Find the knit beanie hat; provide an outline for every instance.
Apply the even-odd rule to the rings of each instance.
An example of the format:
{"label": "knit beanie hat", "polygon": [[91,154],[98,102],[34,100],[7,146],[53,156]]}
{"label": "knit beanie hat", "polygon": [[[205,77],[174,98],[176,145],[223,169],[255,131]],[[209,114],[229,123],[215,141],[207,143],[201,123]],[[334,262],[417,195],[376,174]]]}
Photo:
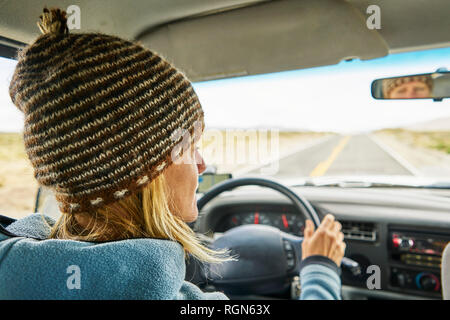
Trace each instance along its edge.
{"label": "knit beanie hat", "polygon": [[199,138],[204,127],[202,108],[190,82],[184,75],[158,54],[138,44],[113,36],[96,33],[69,34],[65,12],[58,9],[45,9],[38,24],[43,34],[31,44],[18,53],[18,62],[10,84],[9,93],[14,104],[24,113],[25,119],[23,135],[26,152],[34,168],[34,176],[40,184],[53,189],[61,211],[65,213],[86,212],[117,201],[139,190],[163,172],[170,164],[178,159],[189,146]]}
{"label": "knit beanie hat", "polygon": [[432,78],[428,76],[419,75],[417,76],[411,76],[395,78],[385,79],[382,82],[383,93],[383,97],[389,97],[390,92],[395,88],[401,85],[406,83],[418,81],[419,82],[423,82],[429,87],[431,92],[433,86],[433,82]]}

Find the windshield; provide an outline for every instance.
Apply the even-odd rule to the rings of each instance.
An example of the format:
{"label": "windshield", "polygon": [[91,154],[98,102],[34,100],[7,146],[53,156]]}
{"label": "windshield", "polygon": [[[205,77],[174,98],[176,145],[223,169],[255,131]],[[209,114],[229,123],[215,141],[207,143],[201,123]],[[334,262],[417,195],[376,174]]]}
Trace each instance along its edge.
{"label": "windshield", "polygon": [[23,140],[21,132],[23,129],[24,120],[23,115],[12,103],[8,91],[9,86],[16,64],[15,60],[0,57],[0,200],[0,215],[11,215],[15,218],[23,217],[33,212],[38,185],[33,175],[33,169],[25,153]]}
{"label": "windshield", "polygon": [[[401,182],[411,186],[431,184],[435,181],[446,187],[450,184],[450,101],[434,102],[430,100],[376,100],[371,97],[371,83],[374,79],[401,75],[433,72],[439,68],[450,66],[450,48],[394,54],[387,57],[368,61],[348,61],[331,66],[262,75],[193,83],[205,112],[206,128],[199,148],[207,164],[209,172],[230,173],[235,177],[248,175],[267,176],[285,181],[292,185],[314,180],[317,185],[322,178],[335,178],[327,183],[343,186],[342,182],[357,186],[375,186],[374,181],[385,184]],[[31,166],[24,150],[22,134],[24,120],[22,114],[12,103],[8,93],[8,88],[17,61],[0,57],[0,199],[0,212],[15,212],[17,218],[33,212],[38,186]],[[357,182],[364,179],[370,183],[363,185]]]}
{"label": "windshield", "polygon": [[342,180],[358,180],[391,182],[406,181],[413,186],[414,181],[438,182],[445,185],[450,182],[450,101],[434,102],[430,100],[374,100],[371,95],[371,82],[378,78],[431,72],[450,65],[450,48],[393,54],[387,57],[366,61],[355,60],[342,62],[337,65],[285,72],[196,83],[195,88],[205,111],[206,127],[202,145],[204,159],[220,173],[231,172],[234,176],[251,175],[263,175],[295,182],[303,179],[316,180],[331,178]]}

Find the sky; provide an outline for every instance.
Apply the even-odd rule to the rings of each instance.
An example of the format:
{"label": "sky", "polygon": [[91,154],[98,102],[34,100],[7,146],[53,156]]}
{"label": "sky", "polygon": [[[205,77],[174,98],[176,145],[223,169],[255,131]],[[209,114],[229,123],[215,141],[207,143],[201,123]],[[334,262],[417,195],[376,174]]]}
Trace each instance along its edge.
{"label": "sky", "polygon": [[371,83],[374,79],[394,76],[434,72],[437,68],[444,67],[450,68],[450,48],[446,48],[410,53],[394,54],[388,57],[365,61],[342,62],[336,65],[257,76],[253,76],[196,83],[194,87],[204,108],[206,125],[212,127],[241,127],[245,128],[256,127],[322,131],[351,132],[365,132],[382,128],[402,126],[428,120],[450,116],[450,99],[438,103],[431,100],[374,100],[371,95]]}
{"label": "sky", "polygon": [[[289,130],[331,131],[343,133],[357,133],[392,127],[399,127],[434,119],[450,117],[450,99],[435,103],[431,100],[374,100],[371,95],[371,82],[378,78],[433,72],[442,67],[450,68],[450,48],[437,49],[406,53],[393,54],[387,57],[366,61],[356,60],[329,66],[261,75],[194,83],[194,88],[198,95],[205,112],[205,120],[207,128],[259,128]],[[20,132],[23,128],[23,115],[11,102],[8,92],[8,88],[15,66],[15,60],[0,58],[0,132]]]}

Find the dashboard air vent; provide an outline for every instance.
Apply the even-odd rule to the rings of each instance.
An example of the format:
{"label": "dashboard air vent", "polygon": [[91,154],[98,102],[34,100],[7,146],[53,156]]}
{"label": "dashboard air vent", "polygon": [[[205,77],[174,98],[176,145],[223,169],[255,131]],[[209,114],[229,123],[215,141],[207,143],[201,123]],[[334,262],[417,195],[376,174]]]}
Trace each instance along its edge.
{"label": "dashboard air vent", "polygon": [[366,222],[344,221],[340,221],[342,225],[342,230],[345,239],[350,240],[356,240],[374,242],[376,241],[377,235],[376,228],[374,223]]}

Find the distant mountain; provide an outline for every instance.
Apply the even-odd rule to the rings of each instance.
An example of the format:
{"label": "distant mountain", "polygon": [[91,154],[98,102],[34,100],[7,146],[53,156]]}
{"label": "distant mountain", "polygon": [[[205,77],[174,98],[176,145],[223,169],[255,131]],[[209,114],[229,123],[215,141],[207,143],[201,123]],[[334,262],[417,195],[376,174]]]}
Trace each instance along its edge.
{"label": "distant mountain", "polygon": [[405,129],[417,131],[450,131],[450,117],[444,117],[446,118],[442,118],[421,122],[417,123],[403,127]]}
{"label": "distant mountain", "polygon": [[281,132],[315,132],[309,129],[296,128],[292,127],[279,127],[259,126],[239,127],[238,126],[234,127],[227,127],[211,126],[207,126],[206,129],[209,130],[237,130],[235,131],[244,130],[277,130]]}

